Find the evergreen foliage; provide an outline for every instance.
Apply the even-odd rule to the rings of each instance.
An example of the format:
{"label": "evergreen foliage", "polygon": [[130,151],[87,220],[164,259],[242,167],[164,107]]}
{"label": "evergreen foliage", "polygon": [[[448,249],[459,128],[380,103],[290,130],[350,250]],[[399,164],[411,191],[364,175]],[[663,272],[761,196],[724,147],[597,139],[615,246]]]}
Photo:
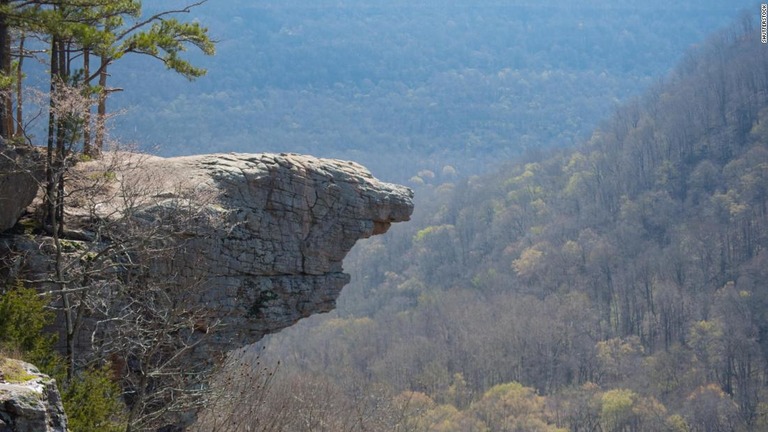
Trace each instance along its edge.
{"label": "evergreen foliage", "polygon": [[125,417],[125,406],[121,399],[122,391],[115,377],[111,365],[107,363],[99,368],[92,368],[81,372],[77,378],[66,387],[62,396],[69,423],[69,427],[72,432],[122,432],[126,430]]}
{"label": "evergreen foliage", "polygon": [[48,307],[49,299],[44,296],[40,296],[35,289],[25,287],[21,282],[17,282],[13,287],[8,287],[0,293],[0,351],[11,352],[26,352],[34,359],[42,359],[46,353],[52,350],[53,336],[43,331],[45,327],[51,323],[54,314]]}
{"label": "evergreen foliage", "polygon": [[[52,323],[54,315],[50,308],[48,297],[39,295],[35,289],[26,287],[19,281],[15,286],[0,294],[0,353],[17,356],[38,366],[42,372],[54,377],[61,389],[62,399],[69,422],[69,430],[73,432],[118,432],[126,430],[122,417],[124,417],[125,406],[122,400],[122,392],[109,364],[93,369],[86,370],[76,376],[71,380],[67,380],[63,365],[63,359],[53,349],[54,336],[43,330]],[[0,357],[1,367],[7,380],[23,381],[23,375],[4,366],[9,360]]]}

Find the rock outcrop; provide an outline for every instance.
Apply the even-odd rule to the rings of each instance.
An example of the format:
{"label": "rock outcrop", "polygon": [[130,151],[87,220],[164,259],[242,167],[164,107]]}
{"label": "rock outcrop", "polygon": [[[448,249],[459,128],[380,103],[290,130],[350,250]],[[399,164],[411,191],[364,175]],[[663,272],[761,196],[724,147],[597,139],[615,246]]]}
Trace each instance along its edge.
{"label": "rock outcrop", "polygon": [[[146,158],[129,163],[118,171],[122,185],[143,185],[142,199],[135,203],[137,217],[150,221],[178,217],[180,225],[189,225],[185,232],[187,253],[174,258],[174,271],[197,278],[199,289],[189,293],[209,310],[210,324],[218,321],[217,350],[229,350],[257,341],[266,334],[287,327],[303,317],[331,310],[343,286],[349,282],[349,276],[342,271],[342,260],[357,240],[385,232],[391,223],[408,220],[413,208],[411,191],[407,188],[378,181],[363,166],[350,162],[290,154],[219,154],[173,158]],[[106,216],[121,213],[106,202],[98,211]],[[178,215],[186,209],[197,209],[192,218]]]}
{"label": "rock outcrop", "polygon": [[[188,402],[229,352],[259,341],[264,335],[280,330],[309,315],[330,311],[349,276],[342,271],[342,261],[357,240],[386,232],[391,223],[408,220],[413,209],[412,192],[407,188],[378,181],[363,166],[350,162],[290,154],[223,154],[168,158],[118,152],[71,168],[67,175],[63,230],[53,239],[31,214],[23,233],[10,231],[0,234],[0,285],[25,280],[41,291],[50,292],[57,308],[71,312],[66,320],[63,313],[56,325],[62,352],[75,352],[80,359],[91,357],[109,362],[129,395],[139,388],[148,389],[139,405],[130,397],[125,402],[151,410],[162,406],[163,416],[149,416],[153,429],[179,428],[195,420]],[[27,409],[15,403],[5,405],[18,414]],[[14,194],[0,190],[0,199]],[[8,221],[15,224],[18,211]]]}
{"label": "rock outcrop", "polygon": [[[187,286],[183,300],[196,308],[195,328],[205,334],[216,327],[216,331],[196,348],[202,358],[240,348],[312,314],[331,311],[343,286],[349,282],[349,276],[342,271],[342,260],[357,240],[387,231],[391,223],[408,220],[413,209],[412,193],[408,188],[378,181],[364,167],[351,162],[291,154],[221,154],[168,158],[134,154],[107,155],[103,160],[77,164],[71,175],[71,193],[66,210],[67,245],[80,255],[79,260],[102,253],[90,243],[99,238],[114,247],[119,238],[148,236],[147,243],[177,244],[172,255],[153,257],[153,280],[174,280]],[[27,279],[45,280],[53,266],[36,252],[46,250],[40,239],[14,238],[4,254],[15,259],[13,267],[27,273]],[[85,337],[82,344],[87,345],[92,339]],[[0,260],[4,249],[0,243]]]}
{"label": "rock outcrop", "polygon": [[0,143],[0,233],[14,226],[25,209],[31,204],[37,193],[42,177],[42,167],[39,163],[35,150],[26,147],[10,148]]}
{"label": "rock outcrop", "polygon": [[62,403],[55,381],[49,377],[40,373],[33,365],[16,360],[0,358],[0,432],[67,432],[67,422]]}
{"label": "rock outcrop", "polygon": [[342,271],[342,260],[357,240],[386,232],[391,223],[408,220],[413,209],[412,192],[407,188],[378,181],[364,168],[356,163],[291,154],[223,154],[169,158],[123,153],[105,155],[104,159],[78,164],[68,172],[62,236],[55,239],[28,220],[23,234],[9,231],[0,236],[0,284],[16,280],[36,281],[37,289],[50,292],[59,309],[70,310],[69,322],[61,315],[57,325],[63,350],[109,361],[126,390],[163,388],[168,391],[142,396],[161,398],[141,405],[168,410],[152,427],[189,424],[192,420],[184,403],[192,379],[200,385],[228,352],[249,345],[310,315],[330,311],[349,276]]}

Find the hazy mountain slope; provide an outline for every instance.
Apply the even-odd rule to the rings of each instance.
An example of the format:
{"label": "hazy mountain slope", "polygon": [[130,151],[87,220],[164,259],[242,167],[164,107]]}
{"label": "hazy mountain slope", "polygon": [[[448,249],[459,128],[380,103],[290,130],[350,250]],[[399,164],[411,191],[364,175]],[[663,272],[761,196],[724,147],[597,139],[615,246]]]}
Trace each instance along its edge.
{"label": "hazy mountain slope", "polygon": [[[508,166],[496,174],[435,188],[435,200],[412,224],[365,245],[354,258],[354,284],[343,294],[335,317],[312,320],[272,338],[266,352],[282,361],[284,374],[333,383],[350,391],[420,391],[442,409],[455,408],[444,430],[472,430],[460,425],[469,418],[488,423],[495,417],[487,412],[514,416],[509,405],[486,406],[493,393],[513,390],[495,387],[514,380],[537,390],[548,402],[540,420],[574,431],[592,423],[611,430],[626,421],[638,430],[764,430],[768,355],[768,293],[764,287],[768,276],[768,86],[768,55],[755,28],[732,28],[689,54],[665,83],[622,106],[577,149],[553,152]],[[437,417],[435,404],[424,409]]]}
{"label": "hazy mountain slope", "polygon": [[209,76],[191,85],[180,78],[160,73],[162,66],[127,58],[114,68],[114,84],[127,90],[114,96],[110,106],[127,110],[116,123],[120,135],[167,155],[223,151],[294,151],[357,160],[385,178],[404,182],[423,168],[438,173],[449,164],[465,175],[484,172],[488,165],[518,154],[522,149],[572,144],[623,99],[649,86],[656,77],[665,73],[684,49],[734,18],[741,9],[755,6],[751,0],[694,2],[580,0],[576,2],[502,2],[490,1],[348,2],[216,0],[197,8],[194,13],[220,42],[217,57],[199,59],[209,70]]}

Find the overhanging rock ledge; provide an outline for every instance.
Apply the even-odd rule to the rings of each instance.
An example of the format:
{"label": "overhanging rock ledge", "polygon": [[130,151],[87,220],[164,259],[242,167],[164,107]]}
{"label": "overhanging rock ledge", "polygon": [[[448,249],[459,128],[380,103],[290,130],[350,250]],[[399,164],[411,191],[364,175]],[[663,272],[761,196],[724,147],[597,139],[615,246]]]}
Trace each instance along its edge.
{"label": "overhanging rock ledge", "polygon": [[[184,254],[175,256],[172,263],[158,264],[158,276],[181,275],[191,281],[188,295],[207,311],[208,321],[199,324],[202,329],[216,324],[217,331],[201,346],[201,355],[231,350],[260,340],[264,335],[289,326],[301,318],[331,310],[343,286],[349,282],[349,276],[342,271],[342,260],[357,240],[385,232],[392,222],[408,221],[413,210],[412,191],[408,188],[379,181],[365,168],[352,162],[293,154],[212,154],[172,158],[162,158],[143,155],[119,155],[116,163],[108,160],[77,165],[83,178],[92,178],[108,170],[115,173],[114,185],[103,194],[123,198],[132,191],[138,199],[103,199],[95,208],[100,218],[123,217],[122,202],[130,201],[136,218],[150,221],[174,216],[167,214],[181,208],[194,209],[199,216],[187,227],[183,227]],[[70,226],[81,225],[86,232],[91,215],[82,208],[71,207],[67,212],[75,221],[80,213],[83,222],[72,222]]]}

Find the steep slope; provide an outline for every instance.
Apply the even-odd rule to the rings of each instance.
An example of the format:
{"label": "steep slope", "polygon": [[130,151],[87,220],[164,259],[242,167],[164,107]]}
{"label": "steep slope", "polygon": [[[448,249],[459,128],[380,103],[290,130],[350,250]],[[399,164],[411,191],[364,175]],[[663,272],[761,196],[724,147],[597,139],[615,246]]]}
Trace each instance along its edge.
{"label": "steep slope", "polygon": [[[272,338],[266,350],[284,361],[288,352],[296,359],[286,366],[331,382],[346,383],[351,375],[371,386],[386,386],[394,392],[421,391],[439,404],[461,410],[452,420],[481,415],[473,406],[492,387],[513,381],[534,388],[554,405],[547,420],[575,431],[592,424],[607,428],[627,423],[642,431],[685,425],[689,429],[760,430],[765,427],[764,401],[768,324],[764,281],[768,279],[768,133],[768,52],[759,40],[759,29],[746,23],[716,35],[685,58],[672,75],[641,98],[624,105],[577,149],[531,156],[495,174],[435,188],[436,203],[386,240],[373,239],[354,256],[356,282],[344,293],[335,319],[316,321]],[[624,405],[629,411],[610,411]]]}
{"label": "steep slope", "polygon": [[216,151],[290,151],[358,161],[382,178],[403,183],[424,169],[439,175],[447,164],[463,175],[484,173],[498,162],[518,155],[525,149],[570,145],[589,133],[619,102],[647,88],[679,58],[682,52],[714,30],[734,20],[744,8],[756,14],[752,0],[644,1],[615,0],[537,1],[456,0],[320,2],[313,0],[281,1],[223,0],[194,9],[201,22],[210,26],[212,37],[221,41],[215,57],[198,59],[210,74],[191,85],[183,78],[162,73],[163,65],[127,58],[115,65],[113,85],[127,90],[110,97],[110,106],[127,112],[115,120],[120,135],[148,146],[158,145],[165,156]]}

